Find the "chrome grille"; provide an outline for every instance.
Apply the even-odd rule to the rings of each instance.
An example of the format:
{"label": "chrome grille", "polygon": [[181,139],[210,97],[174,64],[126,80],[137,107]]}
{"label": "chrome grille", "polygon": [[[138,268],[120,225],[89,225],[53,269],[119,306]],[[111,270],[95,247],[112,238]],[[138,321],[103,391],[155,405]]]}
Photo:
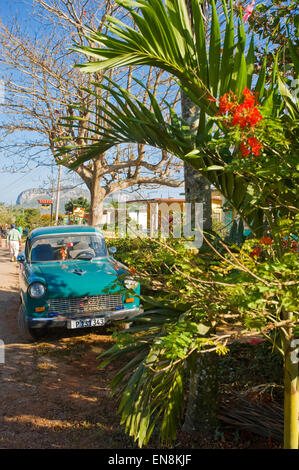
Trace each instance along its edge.
{"label": "chrome grille", "polygon": [[121,309],[123,307],[122,296],[121,294],[112,294],[108,295],[104,295],[94,296],[61,298],[53,299],[48,300],[48,313],[71,314],[83,314],[102,311],[109,310],[109,311]]}

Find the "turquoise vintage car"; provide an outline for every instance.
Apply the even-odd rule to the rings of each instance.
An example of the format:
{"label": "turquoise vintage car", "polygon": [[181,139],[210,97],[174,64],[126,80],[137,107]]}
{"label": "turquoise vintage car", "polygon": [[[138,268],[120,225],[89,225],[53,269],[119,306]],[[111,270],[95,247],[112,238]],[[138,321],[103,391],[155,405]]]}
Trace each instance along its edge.
{"label": "turquoise vintage car", "polygon": [[18,321],[21,332],[28,339],[36,339],[44,333],[47,327],[66,327],[70,329],[87,328],[102,326],[114,320],[129,320],[142,312],[139,296],[140,292],[140,286],[128,268],[115,260],[112,256],[113,249],[108,250],[102,233],[93,226],[67,226],[45,227],[33,230],[27,237],[25,249],[18,258],[20,269],[20,290],[21,302]]}

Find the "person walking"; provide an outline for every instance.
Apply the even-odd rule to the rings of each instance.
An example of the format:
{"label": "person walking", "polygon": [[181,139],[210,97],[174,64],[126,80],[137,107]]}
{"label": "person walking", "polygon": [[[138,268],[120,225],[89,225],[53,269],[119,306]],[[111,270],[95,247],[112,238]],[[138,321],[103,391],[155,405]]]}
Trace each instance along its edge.
{"label": "person walking", "polygon": [[14,224],[12,224],[10,229],[7,235],[7,241],[9,248],[10,253],[11,261],[16,261],[18,255],[21,242],[21,235],[19,231],[16,228]]}

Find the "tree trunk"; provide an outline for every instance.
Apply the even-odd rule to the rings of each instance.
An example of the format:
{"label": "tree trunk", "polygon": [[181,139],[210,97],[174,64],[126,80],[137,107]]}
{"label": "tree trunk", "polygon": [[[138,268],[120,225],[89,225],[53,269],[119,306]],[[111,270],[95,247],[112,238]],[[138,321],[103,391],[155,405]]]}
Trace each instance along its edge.
{"label": "tree trunk", "polygon": [[[208,180],[204,177],[196,170],[186,163],[184,165],[185,195],[186,202],[192,204],[192,213],[191,220],[192,228],[195,228],[194,217],[194,209],[195,203],[203,203],[203,226],[202,228],[204,232],[212,230],[212,207],[211,186]],[[199,124],[200,113],[199,109],[183,92],[181,97],[182,117],[189,125],[194,133],[197,129]]]}
{"label": "tree trunk", "polygon": [[89,220],[89,224],[93,226],[101,226],[103,223],[103,204],[106,197],[107,196],[106,191],[101,185],[101,178],[99,174],[99,170],[101,167],[100,161],[95,161],[93,167],[93,171],[90,180],[86,183],[90,192],[90,196],[91,200],[90,205]]}
{"label": "tree trunk", "polygon": [[[183,430],[190,433],[195,432],[201,432],[207,434],[213,434],[217,425],[218,385],[217,367],[218,359],[215,354],[211,353],[201,355],[197,361],[194,373],[190,376],[188,400]],[[191,203],[203,203],[203,232],[212,230],[212,206],[211,187],[209,181],[205,178],[197,171],[185,163],[184,169],[185,175],[185,201]],[[204,126],[204,116],[200,114],[200,109],[182,92],[181,99],[182,117],[189,125],[192,131],[196,132],[199,125]],[[192,10],[190,0],[186,0],[187,5],[190,17],[192,16]],[[195,227],[194,218],[194,214],[191,218],[192,227]]]}
{"label": "tree trunk", "polygon": [[92,189],[90,190],[91,198],[89,217],[89,224],[95,227],[96,226],[101,226],[103,223],[103,205],[106,194],[105,195],[105,190],[103,190],[100,186],[99,182],[96,183],[98,184],[93,185]]}
{"label": "tree trunk", "polygon": [[186,203],[191,203],[192,211],[191,222],[192,230],[195,226],[195,216],[194,211],[195,203],[203,203],[203,224],[202,229],[204,232],[208,232],[212,230],[212,202],[211,187],[209,181],[201,175],[194,169],[186,163],[184,165],[185,196]]}
{"label": "tree trunk", "polygon": [[188,433],[199,432],[213,436],[218,423],[217,413],[218,409],[218,382],[217,378],[218,370],[218,358],[216,353],[212,352],[200,355],[196,363],[194,375],[189,379],[189,391],[188,400],[183,427],[183,431]]}
{"label": "tree trunk", "polygon": [[97,194],[93,193],[92,195],[91,193],[91,201],[89,217],[89,225],[96,227],[97,226],[101,227],[103,223],[103,199]]}
{"label": "tree trunk", "polygon": [[[299,409],[298,368],[298,356],[292,347],[292,341],[285,339],[284,346],[285,355],[284,356],[284,449],[298,449],[298,442],[299,434],[298,436],[299,426],[298,422],[299,416]],[[294,344],[298,346],[298,339]]]}

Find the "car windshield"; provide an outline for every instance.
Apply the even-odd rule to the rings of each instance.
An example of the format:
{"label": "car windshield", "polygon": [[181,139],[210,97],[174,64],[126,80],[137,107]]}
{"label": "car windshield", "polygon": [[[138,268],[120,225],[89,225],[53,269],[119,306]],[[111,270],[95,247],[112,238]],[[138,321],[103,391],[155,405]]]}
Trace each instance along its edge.
{"label": "car windshield", "polygon": [[94,258],[105,257],[107,253],[104,239],[98,235],[94,234],[61,234],[63,235],[55,236],[41,237],[34,240],[31,247],[30,258],[31,262],[55,261],[57,260],[64,261],[84,259],[86,260]]}

